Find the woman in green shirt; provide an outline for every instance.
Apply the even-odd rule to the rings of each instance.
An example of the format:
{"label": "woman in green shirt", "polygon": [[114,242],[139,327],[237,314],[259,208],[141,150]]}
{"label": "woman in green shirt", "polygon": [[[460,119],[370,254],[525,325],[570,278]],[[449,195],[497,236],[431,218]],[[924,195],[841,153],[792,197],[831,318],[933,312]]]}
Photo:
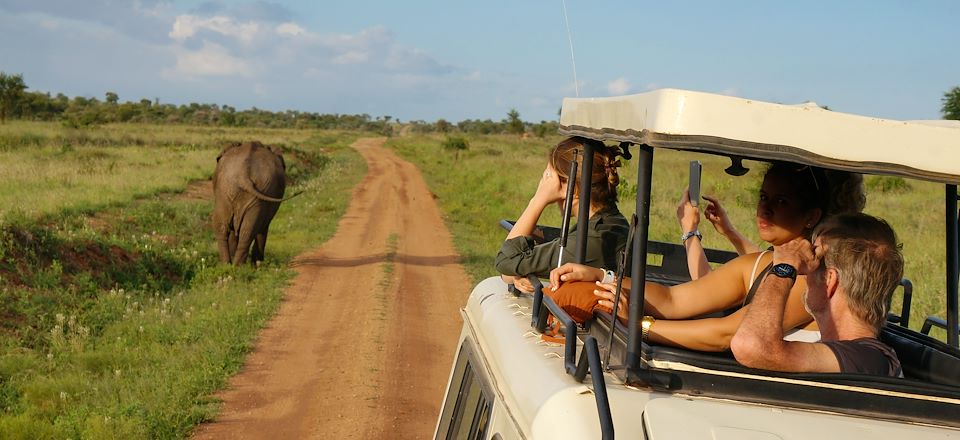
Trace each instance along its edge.
{"label": "woman in green shirt", "polygon": [[[610,147],[598,141],[579,137],[573,137],[563,140],[550,151],[548,161],[535,193],[509,233],[496,258],[496,266],[506,282],[513,284],[520,290],[529,293],[533,291],[532,286],[525,277],[531,274],[547,279],[551,270],[557,267],[561,252],[559,239],[539,244],[535,238],[537,222],[545,209],[555,203],[561,210],[565,201],[569,170],[574,151],[579,150],[578,165],[582,165],[582,153],[588,143],[593,146],[594,154],[591,176],[590,210],[589,223],[586,228],[587,246],[584,263],[589,266],[613,268],[617,266],[617,255],[625,246],[630,225],[618,210],[616,189],[619,183],[617,169],[620,165],[619,156],[624,156],[626,152],[619,147]],[[571,217],[577,217],[579,205],[579,184],[574,195]],[[574,261],[573,245],[563,249],[563,262]],[[576,224],[568,234],[568,243],[575,243],[581,228]]]}

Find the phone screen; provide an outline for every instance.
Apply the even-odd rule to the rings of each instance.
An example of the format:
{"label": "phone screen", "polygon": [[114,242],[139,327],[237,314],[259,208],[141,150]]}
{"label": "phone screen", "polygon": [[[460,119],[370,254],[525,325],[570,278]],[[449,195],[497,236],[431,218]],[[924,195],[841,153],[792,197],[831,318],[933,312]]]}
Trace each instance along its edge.
{"label": "phone screen", "polygon": [[689,196],[691,205],[698,208],[700,196],[701,176],[701,171],[702,165],[700,161],[694,160],[690,162]]}

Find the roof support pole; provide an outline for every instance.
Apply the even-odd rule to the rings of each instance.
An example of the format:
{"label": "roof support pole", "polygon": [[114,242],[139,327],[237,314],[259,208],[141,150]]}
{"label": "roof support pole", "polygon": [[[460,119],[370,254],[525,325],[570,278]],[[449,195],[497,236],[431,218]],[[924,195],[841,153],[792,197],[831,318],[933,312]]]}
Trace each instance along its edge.
{"label": "roof support pole", "polygon": [[589,141],[583,145],[584,148],[581,167],[579,185],[579,198],[580,202],[577,225],[578,230],[576,248],[576,258],[575,262],[582,264],[586,261],[586,252],[590,213],[590,197],[592,181],[592,176],[595,148]]}
{"label": "roof support pole", "polygon": [[958,263],[958,252],[960,252],[960,239],[958,239],[958,231],[960,227],[957,202],[958,200],[957,185],[946,185],[946,258],[947,270],[946,291],[947,299],[946,304],[947,342],[949,346],[958,347],[958,336],[958,301],[958,283],[960,283],[960,263]]}
{"label": "roof support pole", "polygon": [[640,357],[642,346],[642,338],[638,324],[643,316],[648,233],[650,216],[651,184],[653,168],[653,148],[648,145],[640,145],[635,156],[638,162],[637,192],[636,205],[637,225],[633,242],[631,275],[632,279],[632,289],[628,312],[628,334],[625,365],[628,369],[628,376],[630,371],[635,371],[641,367]]}

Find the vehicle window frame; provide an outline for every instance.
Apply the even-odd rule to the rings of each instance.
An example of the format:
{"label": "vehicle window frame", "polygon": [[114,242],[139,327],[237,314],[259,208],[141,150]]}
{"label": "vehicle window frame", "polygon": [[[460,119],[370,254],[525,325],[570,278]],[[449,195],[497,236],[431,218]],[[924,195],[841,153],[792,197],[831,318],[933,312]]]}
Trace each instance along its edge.
{"label": "vehicle window frame", "polygon": [[486,377],[477,373],[483,369],[472,343],[468,340],[464,340],[460,348],[445,400],[436,436],[437,439],[484,439],[488,430],[494,402],[492,389]]}

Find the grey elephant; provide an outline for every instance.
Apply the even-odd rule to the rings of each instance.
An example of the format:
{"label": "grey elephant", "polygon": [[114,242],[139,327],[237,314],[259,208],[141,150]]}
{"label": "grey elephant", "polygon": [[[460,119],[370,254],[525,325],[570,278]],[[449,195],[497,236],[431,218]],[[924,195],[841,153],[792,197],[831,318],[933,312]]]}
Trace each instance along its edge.
{"label": "grey elephant", "polygon": [[279,150],[254,141],[230,144],[219,153],[213,177],[214,207],[212,218],[221,262],[240,265],[245,262],[249,254],[254,265],[263,260],[269,225],[283,200],[286,184],[285,163]]}

